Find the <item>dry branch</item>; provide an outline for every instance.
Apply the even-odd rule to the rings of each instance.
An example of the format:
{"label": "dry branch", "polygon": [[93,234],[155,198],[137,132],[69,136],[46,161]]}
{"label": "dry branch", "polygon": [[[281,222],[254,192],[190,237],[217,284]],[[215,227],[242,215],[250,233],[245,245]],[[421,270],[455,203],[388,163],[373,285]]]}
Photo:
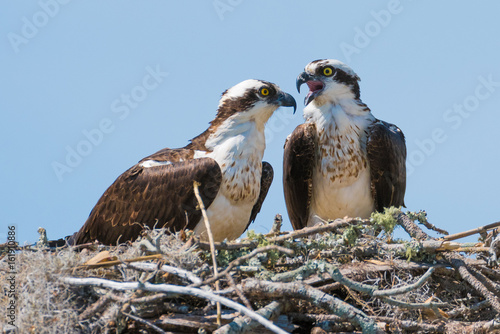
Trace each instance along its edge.
{"label": "dry branch", "polygon": [[361,327],[364,333],[381,333],[374,322],[365,314],[351,305],[331,296],[301,283],[276,283],[256,280],[254,279],[247,279],[241,283],[241,288],[245,293],[260,297],[264,296],[268,297],[279,298],[287,297],[304,299],[309,301],[315,305],[331,312],[343,319],[348,321]]}
{"label": "dry branch", "polygon": [[[213,332],[213,334],[241,334],[246,333],[256,328],[259,324],[255,321],[248,317],[237,317],[230,323]],[[267,319],[277,318],[284,308],[282,303],[275,301],[260,309],[255,312]]]}
{"label": "dry branch", "polygon": [[500,226],[500,222],[497,222],[483,226],[470,230],[450,235],[443,237],[444,240],[448,240],[449,241],[458,239],[473,235],[479,233],[487,232],[489,230],[496,228]]}
{"label": "dry branch", "polygon": [[427,240],[432,238],[429,236],[408,217],[405,213],[401,212],[397,215],[397,221],[410,236],[418,240]]}
{"label": "dry branch", "polygon": [[[198,204],[202,213],[203,219],[205,226],[206,232],[208,236],[209,241],[213,267],[214,276],[218,276],[217,259],[216,261],[214,242],[213,236],[210,224],[206,210],[202,199],[199,192],[199,185],[201,184],[194,180],[193,186],[194,188],[194,193],[198,202]],[[217,324],[221,326],[221,307],[219,302],[217,302]],[[219,283],[217,280],[215,283],[217,292],[220,288]]]}
{"label": "dry branch", "polygon": [[285,332],[258,314],[229,299],[222,297],[210,292],[195,288],[164,284],[157,284],[134,282],[119,282],[96,278],[80,278],[66,277],[61,280],[67,284],[74,286],[93,286],[103,288],[107,288],[120,291],[133,290],[142,290],[147,291],[190,295],[210,300],[215,302],[219,302],[246,315],[252,319],[259,322],[260,324],[276,333],[280,333],[285,334]]}
{"label": "dry branch", "polygon": [[460,255],[454,254],[447,254],[445,256],[452,266],[459,272],[463,279],[467,281],[471,286],[484,296],[484,297],[490,304],[494,308],[497,313],[500,313],[500,302],[498,296],[496,296],[494,292],[489,289],[481,282],[474,276],[478,276],[483,277],[482,274],[467,266],[464,260]]}

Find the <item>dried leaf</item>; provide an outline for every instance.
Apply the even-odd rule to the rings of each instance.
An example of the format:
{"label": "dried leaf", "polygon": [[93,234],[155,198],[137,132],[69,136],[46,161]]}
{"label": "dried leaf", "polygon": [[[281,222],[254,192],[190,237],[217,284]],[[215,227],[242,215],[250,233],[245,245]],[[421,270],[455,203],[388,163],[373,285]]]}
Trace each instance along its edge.
{"label": "dried leaf", "polygon": [[110,255],[109,251],[103,251],[99,253],[91,259],[86,262],[85,265],[92,265],[105,262],[112,261],[118,259],[115,257]]}

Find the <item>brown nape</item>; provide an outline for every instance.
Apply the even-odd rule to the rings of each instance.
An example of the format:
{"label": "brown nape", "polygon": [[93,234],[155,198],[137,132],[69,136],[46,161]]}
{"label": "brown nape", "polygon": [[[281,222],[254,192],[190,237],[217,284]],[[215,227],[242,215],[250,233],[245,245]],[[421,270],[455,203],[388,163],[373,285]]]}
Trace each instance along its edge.
{"label": "brown nape", "polygon": [[210,124],[210,128],[216,127],[223,123],[226,119],[238,112],[246,111],[252,107],[259,99],[256,92],[253,90],[248,90],[244,95],[240,97],[230,98],[225,98],[224,95],[228,93],[226,91],[222,97],[224,100],[218,109],[216,117]]}
{"label": "brown nape", "polygon": [[[191,142],[185,147],[186,149],[207,151],[205,144],[208,138],[213,132],[215,128],[216,128],[231,116],[238,112],[246,111],[252,107],[258,99],[257,95],[255,91],[247,91],[242,97],[234,98],[227,98],[223,101],[222,105],[218,108],[216,118],[210,122],[209,128],[201,134],[190,140]],[[227,89],[222,95],[222,100],[227,93]]]}
{"label": "brown nape", "polygon": [[211,126],[201,134],[191,139],[189,144],[185,146],[185,149],[191,150],[208,151],[208,150],[205,145],[206,142],[208,138],[212,132],[212,126]]}

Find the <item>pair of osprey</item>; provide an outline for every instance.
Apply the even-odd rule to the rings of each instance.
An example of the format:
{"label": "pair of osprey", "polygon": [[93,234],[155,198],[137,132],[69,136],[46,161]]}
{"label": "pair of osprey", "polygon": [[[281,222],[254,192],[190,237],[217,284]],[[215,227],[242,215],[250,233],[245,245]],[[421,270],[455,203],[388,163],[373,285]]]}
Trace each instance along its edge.
{"label": "pair of osprey", "polygon": [[[217,114],[207,130],[195,138],[185,147],[176,149],[165,148],[145,158],[118,177],[100,198],[83,227],[70,239],[70,243],[79,244],[97,240],[105,244],[114,244],[134,239],[139,235],[144,225],[151,227],[164,227],[173,232],[189,228],[206,240],[206,232],[194,191],[193,182],[198,181],[200,194],[206,208],[215,242],[239,237],[255,219],[260,210],[273,178],[273,169],[269,163],[262,161],[265,148],[264,126],[276,109],[281,106],[297,107],[294,98],[272,83],[259,80],[246,80],[225,91],[220,99]],[[287,139],[284,150],[283,181],[286,204],[292,227],[297,229],[346,216],[368,218],[373,211],[379,211],[386,207],[403,205],[406,180],[405,162],[406,150],[403,132],[396,126],[376,119],[360,98],[359,78],[351,68],[338,60],[317,60],[308,64],[297,79],[297,90],[304,82],[310,89],[305,99],[304,124],[298,126]]]}

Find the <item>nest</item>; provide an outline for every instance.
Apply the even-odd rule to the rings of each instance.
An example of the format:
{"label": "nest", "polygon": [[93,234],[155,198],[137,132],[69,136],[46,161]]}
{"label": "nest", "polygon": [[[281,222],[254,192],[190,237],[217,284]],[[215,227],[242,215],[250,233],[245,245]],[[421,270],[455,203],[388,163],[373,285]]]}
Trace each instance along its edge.
{"label": "nest", "polygon": [[[435,231],[446,233],[427,223],[424,213],[405,213],[393,208],[382,214],[374,214],[370,220],[347,218],[300,230],[284,233],[279,232],[280,216],[276,217],[272,233],[265,235],[248,232],[245,239],[223,243],[202,242],[188,230],[174,235],[161,230],[146,230],[136,242],[110,247],[94,244],[59,248],[49,247],[44,238],[35,246],[18,247],[15,254],[16,274],[16,319],[14,328],[0,319],[4,333],[323,333],[500,333],[500,323],[496,321],[500,312],[500,272],[497,265],[497,223],[455,235],[433,238],[421,229],[416,221]],[[0,280],[4,282],[9,276],[7,245],[1,245]],[[411,241],[392,240],[392,230],[399,225],[410,235]],[[453,240],[475,233],[481,233],[480,243],[460,243]],[[8,294],[0,298],[0,306],[4,311],[9,304]]]}

